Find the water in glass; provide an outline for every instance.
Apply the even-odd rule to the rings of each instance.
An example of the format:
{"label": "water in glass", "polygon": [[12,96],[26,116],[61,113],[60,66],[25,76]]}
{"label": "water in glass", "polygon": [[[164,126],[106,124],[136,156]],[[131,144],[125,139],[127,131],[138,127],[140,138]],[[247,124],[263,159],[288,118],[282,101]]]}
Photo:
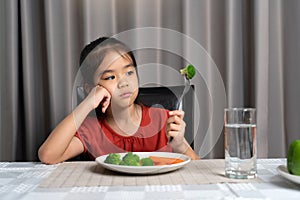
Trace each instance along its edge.
{"label": "water in glass", "polygon": [[251,178],[255,178],[257,170],[256,167],[256,124],[225,124],[225,176],[232,178],[239,178],[244,179]]}

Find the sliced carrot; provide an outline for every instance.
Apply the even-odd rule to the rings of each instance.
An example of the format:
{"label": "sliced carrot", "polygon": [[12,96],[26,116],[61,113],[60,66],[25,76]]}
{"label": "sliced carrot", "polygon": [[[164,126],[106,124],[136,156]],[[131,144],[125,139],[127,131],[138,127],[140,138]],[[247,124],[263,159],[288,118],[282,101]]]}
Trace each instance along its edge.
{"label": "sliced carrot", "polygon": [[179,163],[184,162],[184,160],[176,158],[163,157],[157,156],[149,156],[149,158],[153,161],[155,165],[166,165]]}

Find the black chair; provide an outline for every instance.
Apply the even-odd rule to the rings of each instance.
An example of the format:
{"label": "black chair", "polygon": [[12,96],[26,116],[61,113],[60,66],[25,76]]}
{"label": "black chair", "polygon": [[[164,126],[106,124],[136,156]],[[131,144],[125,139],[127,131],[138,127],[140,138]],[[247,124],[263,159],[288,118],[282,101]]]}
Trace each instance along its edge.
{"label": "black chair", "polygon": [[[180,86],[157,87],[143,87],[139,88],[139,93],[138,97],[136,101],[143,104],[143,105],[163,108],[170,110],[175,110],[177,106],[178,101],[184,90],[184,85]],[[194,116],[194,111],[193,107],[194,103],[194,86],[192,85],[188,92],[184,96],[181,103],[181,109],[185,112],[184,121],[186,122],[186,126],[185,137],[189,144],[194,148],[194,122],[193,124]]]}

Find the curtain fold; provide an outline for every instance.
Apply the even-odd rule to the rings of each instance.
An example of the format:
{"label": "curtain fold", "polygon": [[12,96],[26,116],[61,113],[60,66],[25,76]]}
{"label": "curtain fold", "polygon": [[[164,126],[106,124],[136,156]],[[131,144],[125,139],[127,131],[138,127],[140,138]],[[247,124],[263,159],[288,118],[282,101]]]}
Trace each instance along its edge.
{"label": "curtain fold", "polygon": [[[73,86],[79,66],[79,54],[84,45],[101,36],[118,35],[126,31],[154,27],[160,29],[153,37],[153,44],[163,44],[168,47],[176,44],[177,54],[160,49],[137,49],[135,52],[140,69],[140,84],[144,85],[157,83],[167,85],[183,84],[182,80],[167,75],[169,69],[177,70],[184,66],[192,56],[203,53],[207,53],[207,58],[199,68],[204,72],[191,81],[195,86],[197,106],[195,110],[195,149],[198,154],[206,158],[220,158],[224,157],[223,132],[215,128],[208,130],[213,118],[212,92],[208,90],[217,82],[214,67],[218,70],[225,88],[226,94],[224,105],[228,107],[257,107],[257,133],[259,157],[285,157],[289,142],[300,137],[300,108],[297,104],[300,100],[300,92],[297,86],[300,73],[298,52],[300,48],[300,34],[299,15],[300,2],[296,0],[285,1],[281,0],[185,0],[101,0],[35,0],[31,1],[3,0],[0,4],[0,87],[1,91],[0,102],[0,160],[37,160],[37,149],[52,130],[72,109]],[[187,36],[173,42],[163,33],[167,30]],[[136,46],[143,45],[144,35],[136,35],[127,37]],[[202,47],[201,52],[192,52],[194,42]],[[203,148],[207,145],[213,148],[207,153],[203,153]]]}
{"label": "curtain fold", "polygon": [[[286,156],[285,152],[286,146],[287,148],[285,129],[285,118],[284,111],[285,113],[284,104],[285,100],[284,87],[284,66],[283,59],[284,55],[283,30],[283,17],[282,2],[277,0],[270,3],[269,16],[270,22],[269,35],[270,39],[269,50],[269,68],[270,66],[269,75],[269,97],[268,102],[269,106],[268,129],[268,141],[269,145],[268,152],[268,156],[273,157],[277,156],[284,157]],[[276,149],[271,147],[276,143]]]}
{"label": "curtain fold", "polygon": [[22,90],[22,108],[24,112],[22,117],[23,129],[18,135],[23,137],[18,139],[23,145],[23,150],[19,152],[25,154],[28,159],[33,160],[37,159],[36,148],[42,141],[40,134],[49,131],[47,129],[49,121],[49,117],[44,114],[49,113],[49,108],[47,104],[47,99],[49,95],[47,76],[48,69],[46,67],[46,57],[43,43],[44,27],[37,29],[33,27],[39,27],[43,24],[42,15],[43,5],[38,1],[31,1],[27,3],[21,0],[20,5],[21,10],[20,14],[21,34],[21,39],[20,43],[22,47],[20,50],[22,58],[22,63],[20,63],[21,70],[20,76],[22,76],[22,83],[19,89]]}
{"label": "curtain fold", "polygon": [[22,129],[21,112],[20,113],[21,106],[18,100],[21,99],[19,87],[20,86],[19,77],[20,68],[19,67],[21,58],[19,54],[20,52],[19,33],[19,24],[18,20],[19,16],[19,5],[17,0],[10,1],[0,1],[0,16],[1,14],[0,23],[0,35],[1,33],[0,42],[1,53],[0,58],[0,85],[1,89],[0,108],[0,139],[1,143],[0,150],[0,160],[15,160],[17,157],[17,140]]}
{"label": "curtain fold", "polygon": [[300,17],[300,13],[298,12],[300,8],[300,2],[296,0],[291,0],[293,1],[282,2],[283,15],[282,20],[283,18],[283,52],[282,56],[284,65],[283,64],[284,86],[284,107],[285,121],[284,119],[285,127],[285,133],[286,137],[287,145],[291,143],[292,140],[300,138],[300,114],[300,108],[298,105],[300,101],[300,91],[297,86],[299,81],[300,67],[299,69],[300,58],[298,54],[300,46],[299,36],[300,34],[300,28],[299,23]]}
{"label": "curtain fold", "polygon": [[74,79],[78,68],[79,68],[79,59],[80,49],[83,45],[79,37],[80,33],[78,26],[79,15],[76,10],[78,5],[78,1],[56,1],[50,0],[45,2],[46,47],[47,51],[47,67],[48,71],[49,95],[51,127],[53,127],[71,111],[72,93]]}
{"label": "curtain fold", "polygon": [[246,22],[245,18],[242,13],[243,9],[244,1],[238,1],[230,0],[227,4],[226,10],[227,15],[226,26],[226,49],[227,47],[226,56],[226,70],[227,74],[226,81],[228,101],[228,107],[245,107],[244,95],[238,95],[244,93],[245,75],[244,77],[245,66],[244,64],[245,56],[244,52],[247,47],[246,45],[246,41],[243,34],[243,26]]}
{"label": "curtain fold", "polygon": [[268,128],[269,106],[268,102],[269,96],[269,0],[254,0],[254,30],[260,30],[258,31],[254,31],[254,45],[255,49],[254,54],[255,78],[255,91],[256,97],[257,119],[257,132],[256,136],[257,140],[257,149],[259,157],[268,157],[268,142],[267,138],[268,134]]}

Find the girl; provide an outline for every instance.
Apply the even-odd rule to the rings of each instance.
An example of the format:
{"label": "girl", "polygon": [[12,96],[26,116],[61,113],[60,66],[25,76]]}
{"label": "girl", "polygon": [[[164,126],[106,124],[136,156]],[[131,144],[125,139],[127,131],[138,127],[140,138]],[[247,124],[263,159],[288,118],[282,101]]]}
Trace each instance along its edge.
{"label": "girl", "polygon": [[[81,53],[80,59],[81,69],[85,82],[84,88],[86,92],[87,96],[51,133],[44,143],[40,147],[38,154],[41,161],[48,164],[53,164],[61,162],[84,153],[89,155],[92,160],[99,156],[110,153],[124,152],[151,151],[171,151],[184,154],[189,156],[193,159],[200,159],[195,153],[184,138],[185,124],[183,120],[184,112],[179,110],[169,111],[164,109],[148,107],[139,104],[135,102],[138,94],[138,79],[136,62],[132,52],[128,48],[125,44],[113,38],[99,38],[85,47]],[[95,109],[96,117],[90,115]],[[172,141],[168,143],[169,137],[173,137]]]}

